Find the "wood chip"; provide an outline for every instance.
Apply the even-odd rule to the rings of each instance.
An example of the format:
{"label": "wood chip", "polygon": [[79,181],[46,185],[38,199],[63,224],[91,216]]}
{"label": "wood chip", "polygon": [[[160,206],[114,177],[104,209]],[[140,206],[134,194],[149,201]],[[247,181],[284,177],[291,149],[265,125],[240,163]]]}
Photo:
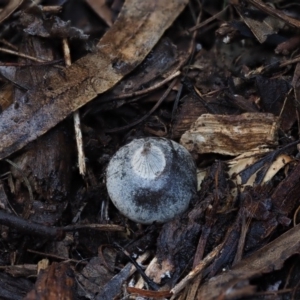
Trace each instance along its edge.
{"label": "wood chip", "polygon": [[277,144],[277,127],[278,117],[267,113],[247,113],[239,115],[218,115],[204,114],[198,118],[196,122],[192,125],[190,130],[184,133],[181,138],[181,144],[191,152],[196,152],[200,154],[209,153],[216,153],[226,155],[238,155],[257,147],[263,148],[273,146]]}

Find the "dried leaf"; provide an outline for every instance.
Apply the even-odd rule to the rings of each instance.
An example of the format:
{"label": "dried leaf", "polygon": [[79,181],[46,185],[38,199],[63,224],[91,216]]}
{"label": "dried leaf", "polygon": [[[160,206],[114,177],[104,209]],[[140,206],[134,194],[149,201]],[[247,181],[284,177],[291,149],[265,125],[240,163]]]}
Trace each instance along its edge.
{"label": "dried leaf", "polygon": [[98,16],[103,19],[108,26],[111,27],[113,23],[113,15],[112,11],[107,5],[105,0],[86,0],[87,4],[91,7]]}
{"label": "dried leaf", "polygon": [[23,0],[10,0],[3,10],[1,11],[0,16],[0,23],[1,23],[13,13],[23,2]]}
{"label": "dried leaf", "polygon": [[0,119],[0,134],[2,138],[0,149],[0,159],[6,157],[46,132],[73,112],[100,94],[108,90],[141,63],[157,42],[165,31],[173,22],[188,2],[187,0],[160,1],[156,2],[151,1],[127,0],[124,5],[117,20],[111,28],[99,42],[97,51],[80,59],[69,67],[50,75],[34,90],[28,92],[27,97],[20,99],[3,113]]}
{"label": "dried leaf", "polygon": [[35,284],[35,288],[28,293],[24,299],[28,300],[41,299],[74,299],[74,288],[75,284],[74,275],[72,270],[67,263],[60,263],[53,262],[47,269],[42,272],[40,272],[37,280]]}

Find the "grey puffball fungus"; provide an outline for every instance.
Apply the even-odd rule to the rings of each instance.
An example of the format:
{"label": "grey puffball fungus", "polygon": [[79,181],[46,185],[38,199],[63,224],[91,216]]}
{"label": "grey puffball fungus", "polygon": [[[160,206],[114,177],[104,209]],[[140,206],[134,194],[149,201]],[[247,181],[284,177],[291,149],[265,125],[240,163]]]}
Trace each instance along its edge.
{"label": "grey puffball fungus", "polygon": [[139,223],[146,224],[150,224],[155,221],[161,223],[166,222],[186,210],[190,202],[191,198],[195,195],[197,186],[196,167],[190,153],[181,145],[173,141],[163,138],[144,138],[142,139],[136,139],[119,149],[111,159],[108,165],[106,175],[106,182],[108,193],[112,201],[121,213],[130,219]]}

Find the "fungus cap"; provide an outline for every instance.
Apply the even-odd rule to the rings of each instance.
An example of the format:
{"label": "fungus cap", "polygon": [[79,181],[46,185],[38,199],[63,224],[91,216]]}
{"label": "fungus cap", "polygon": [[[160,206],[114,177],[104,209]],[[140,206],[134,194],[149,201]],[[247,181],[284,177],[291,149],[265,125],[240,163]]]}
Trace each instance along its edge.
{"label": "fungus cap", "polygon": [[139,223],[149,224],[155,221],[162,223],[168,221],[186,210],[192,197],[196,192],[196,187],[197,181],[195,164],[189,152],[181,145],[173,141],[163,138],[145,138],[141,139],[136,139],[119,149],[111,159],[107,168],[106,178],[106,182],[108,193],[112,201],[121,213],[130,219]]}

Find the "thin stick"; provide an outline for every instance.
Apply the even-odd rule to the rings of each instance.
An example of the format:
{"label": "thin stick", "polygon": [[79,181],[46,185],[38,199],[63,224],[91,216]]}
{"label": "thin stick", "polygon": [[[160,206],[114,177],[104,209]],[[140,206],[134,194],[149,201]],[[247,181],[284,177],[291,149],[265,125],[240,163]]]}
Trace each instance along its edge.
{"label": "thin stick", "polygon": [[53,14],[58,13],[62,11],[62,6],[58,6],[58,5],[56,6],[41,6],[41,8],[43,12],[53,13],[55,13]]}
{"label": "thin stick", "polygon": [[74,225],[68,225],[61,228],[64,232],[69,232],[69,231],[73,232],[82,229],[91,229],[100,231],[113,232],[125,232],[125,227],[119,225],[111,224],[76,224]]}
{"label": "thin stick", "polygon": [[176,79],[174,79],[168,88],[162,96],[149,112],[143,116],[143,117],[138,120],[134,122],[119,128],[109,129],[105,130],[105,132],[110,133],[116,132],[128,129],[140,123],[146,119],[156,110],[169,94],[174,86],[176,82]]}
{"label": "thin stick", "polygon": [[[83,144],[81,128],[80,121],[79,111],[78,110],[73,113],[74,126],[76,141],[78,153],[78,157],[79,173],[83,176],[85,175],[86,171],[85,154],[84,156]],[[70,51],[67,39],[62,39],[63,45],[63,49],[65,61],[66,66],[70,66],[71,62]]]}
{"label": "thin stick", "polygon": [[62,240],[65,236],[65,232],[59,227],[52,227],[30,222],[24,219],[5,212],[0,210],[0,224],[3,225],[16,229],[20,232],[33,236],[39,236],[43,238],[46,238],[58,240]]}
{"label": "thin stick", "polygon": [[209,253],[193,270],[189,272],[189,274],[180,281],[171,291],[171,292],[173,295],[171,299],[171,300],[175,298],[182,289],[186,287],[188,283],[200,273],[213,259],[217,256],[223,245],[224,244],[221,244],[214,248],[214,250]]}
{"label": "thin stick", "polygon": [[129,98],[138,96],[146,94],[155,90],[161,87],[176,77],[180,75],[181,72],[180,71],[176,71],[169,76],[163,80],[159,82],[148,88],[141,90],[129,93],[126,93],[114,96],[111,97],[110,100],[114,100],[118,99]]}
{"label": "thin stick", "polygon": [[189,29],[188,28],[188,32],[192,32],[203,27],[208,24],[214,20],[218,18],[226,11],[229,6],[228,4],[225,8],[211,17],[207,19],[199,24],[194,26]]}
{"label": "thin stick", "polygon": [[28,55],[15,51],[1,47],[0,46],[0,51],[3,52],[14,55],[28,59],[41,63],[46,62],[45,60],[42,60],[32,56]]}
{"label": "thin stick", "polygon": [[0,42],[10,48],[16,51],[18,51],[18,48],[17,47],[6,40],[4,39],[0,39]]}
{"label": "thin stick", "polygon": [[72,259],[68,258],[53,254],[44,252],[42,252],[30,249],[27,249],[27,252],[39,255],[45,257],[52,258],[60,260],[67,262],[70,262],[78,264],[85,264],[85,266],[88,262],[87,261]]}
{"label": "thin stick", "polygon": [[[59,63],[63,62],[62,61],[61,59],[57,59],[59,60],[46,61],[34,63],[28,62],[30,63],[23,63],[15,62],[17,63],[11,62],[1,62],[0,60],[0,66],[10,66],[23,67],[38,66],[49,65],[53,65]],[[56,68],[61,68],[62,66],[57,65]]]}

